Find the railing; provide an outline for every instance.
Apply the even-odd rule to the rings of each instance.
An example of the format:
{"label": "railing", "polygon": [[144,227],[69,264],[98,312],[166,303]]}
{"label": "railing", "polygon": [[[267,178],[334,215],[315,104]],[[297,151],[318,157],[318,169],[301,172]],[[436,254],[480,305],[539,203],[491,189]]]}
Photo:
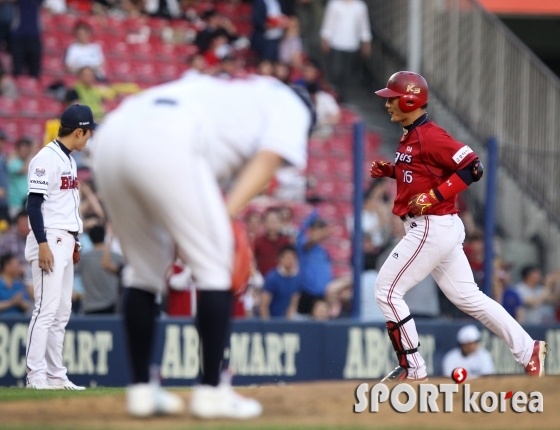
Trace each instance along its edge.
{"label": "railing", "polygon": [[[556,224],[560,225],[560,201],[557,189],[560,179],[560,146],[557,141],[560,130],[560,80],[494,16],[488,13],[474,0],[422,0],[422,73],[429,83],[430,90],[452,110],[468,128],[483,140],[491,136],[496,137],[500,144],[500,161],[522,188],[528,191]],[[373,32],[391,51],[403,60],[407,57],[408,43],[408,0],[367,0]]]}

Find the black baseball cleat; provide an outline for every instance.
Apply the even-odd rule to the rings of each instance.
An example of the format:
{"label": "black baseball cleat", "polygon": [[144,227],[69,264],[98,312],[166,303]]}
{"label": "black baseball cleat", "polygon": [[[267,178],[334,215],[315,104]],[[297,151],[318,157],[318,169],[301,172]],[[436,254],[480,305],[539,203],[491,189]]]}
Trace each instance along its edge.
{"label": "black baseball cleat", "polygon": [[399,366],[392,371],[384,378],[383,378],[381,382],[392,382],[403,381],[407,379],[408,373],[407,369],[405,367]]}

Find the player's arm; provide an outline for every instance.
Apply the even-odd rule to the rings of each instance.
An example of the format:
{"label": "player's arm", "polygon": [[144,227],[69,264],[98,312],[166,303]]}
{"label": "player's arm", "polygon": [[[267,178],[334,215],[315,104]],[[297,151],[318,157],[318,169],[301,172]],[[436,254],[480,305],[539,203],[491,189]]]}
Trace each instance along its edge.
{"label": "player's arm", "polygon": [[44,227],[44,222],[41,209],[44,199],[44,195],[40,193],[35,193],[31,192],[28,196],[27,207],[28,215],[32,230],[39,245],[39,252],[38,261],[39,267],[45,271],[52,272],[54,264],[54,258],[48,244]]}
{"label": "player's arm", "polygon": [[301,294],[302,293],[298,292],[292,295],[289,306],[286,313],[286,318],[289,319],[294,319],[294,318],[297,313],[297,311]]}
{"label": "player's arm", "polygon": [[424,214],[428,209],[436,205],[442,201],[454,197],[468,188],[472,183],[480,180],[483,175],[483,166],[478,157],[466,163],[466,165],[455,171],[447,180],[437,187],[427,192],[418,194],[412,197],[408,205],[409,211],[412,215],[417,216]]}
{"label": "player's arm", "polygon": [[387,162],[380,160],[376,160],[372,162],[370,172],[370,176],[373,178],[389,177],[394,179],[396,178],[395,173],[395,166],[391,162]]}
{"label": "player's arm", "polygon": [[260,315],[262,319],[270,319],[270,304],[272,300],[272,294],[265,290],[261,292],[260,301],[261,299],[260,306]]}
{"label": "player's arm", "polygon": [[274,175],[276,171],[283,163],[283,159],[280,155],[268,150],[262,150],[255,155],[242,170],[238,177],[237,181],[227,196],[226,201],[226,205],[229,216],[233,218],[249,203],[251,199],[258,195]]}

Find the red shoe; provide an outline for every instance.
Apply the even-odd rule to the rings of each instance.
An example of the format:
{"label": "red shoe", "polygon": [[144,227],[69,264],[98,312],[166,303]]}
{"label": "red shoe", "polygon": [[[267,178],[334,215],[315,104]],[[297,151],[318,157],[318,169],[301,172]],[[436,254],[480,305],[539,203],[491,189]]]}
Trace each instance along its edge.
{"label": "red shoe", "polygon": [[525,368],[527,373],[532,376],[538,377],[542,377],[545,373],[545,361],[547,350],[547,346],[546,342],[542,341],[535,341],[532,355],[528,364]]}

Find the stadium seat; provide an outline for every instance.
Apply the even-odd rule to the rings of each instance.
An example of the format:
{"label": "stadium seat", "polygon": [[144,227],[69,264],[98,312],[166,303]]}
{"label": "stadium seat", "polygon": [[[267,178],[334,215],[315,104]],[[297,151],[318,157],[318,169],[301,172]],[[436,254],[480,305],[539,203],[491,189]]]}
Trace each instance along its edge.
{"label": "stadium seat", "polygon": [[156,58],[160,61],[168,63],[174,63],[177,58],[177,52],[175,48],[175,45],[166,43],[152,43],[152,49],[154,50]]}
{"label": "stadium seat", "polygon": [[[0,128],[7,136],[7,141],[15,141],[20,134],[20,130],[18,121],[13,118],[6,118],[2,120]],[[5,153],[5,148],[4,151]]]}
{"label": "stadium seat", "polygon": [[158,83],[159,78],[157,72],[156,74],[156,69],[153,63],[149,62],[133,62],[133,72],[135,77],[135,81],[138,81],[153,85]]}
{"label": "stadium seat", "polygon": [[111,80],[115,80],[123,82],[133,82],[135,77],[134,70],[132,62],[124,60],[116,60],[112,59],[110,62],[108,59],[106,69],[107,77]]}
{"label": "stadium seat", "polygon": [[51,28],[55,28],[61,31],[71,34],[73,30],[75,25],[79,19],[77,15],[69,14],[57,14],[52,16],[54,22]]}
{"label": "stadium seat", "polygon": [[114,58],[122,60],[126,60],[131,59],[132,55],[130,51],[129,46],[126,42],[122,41],[116,41],[114,40],[108,44],[108,50],[106,53],[106,57]]}
{"label": "stadium seat", "polygon": [[65,50],[66,46],[61,46],[58,38],[55,34],[48,33],[43,36],[42,40],[43,46],[43,50],[45,55],[56,56],[62,56]]}
{"label": "stadium seat", "polygon": [[37,96],[41,94],[42,90],[40,81],[32,77],[28,76],[21,76],[16,79],[16,84],[19,91],[22,95],[31,96]]}
{"label": "stadium seat", "polygon": [[58,116],[62,110],[62,103],[54,98],[48,97],[42,97],[37,99],[39,103],[39,107],[41,114],[41,116],[46,118]]}
{"label": "stadium seat", "polygon": [[38,140],[41,143],[44,135],[44,128],[45,122],[43,119],[27,118],[21,120],[20,125],[20,130],[21,134],[18,137],[27,137]]}
{"label": "stadium seat", "polygon": [[64,76],[65,72],[63,61],[61,57],[52,57],[48,56],[43,56],[42,61],[42,69],[45,74],[53,77],[60,78]]}
{"label": "stadium seat", "polygon": [[182,72],[181,68],[175,64],[159,63],[156,65],[158,78],[160,83],[168,82],[179,78]]}
{"label": "stadium seat", "polygon": [[129,51],[131,54],[132,58],[136,60],[140,60],[144,62],[153,62],[155,59],[155,53],[151,44],[145,43],[138,43],[136,44],[129,44],[128,47]]}
{"label": "stadium seat", "polygon": [[38,99],[33,97],[23,97],[23,96],[19,98],[18,111],[20,116],[27,117],[37,117],[41,115],[41,107],[40,103]]}
{"label": "stadium seat", "polygon": [[4,97],[0,97],[0,115],[4,117],[11,117],[15,116],[18,108],[17,103],[16,101],[10,98]]}

